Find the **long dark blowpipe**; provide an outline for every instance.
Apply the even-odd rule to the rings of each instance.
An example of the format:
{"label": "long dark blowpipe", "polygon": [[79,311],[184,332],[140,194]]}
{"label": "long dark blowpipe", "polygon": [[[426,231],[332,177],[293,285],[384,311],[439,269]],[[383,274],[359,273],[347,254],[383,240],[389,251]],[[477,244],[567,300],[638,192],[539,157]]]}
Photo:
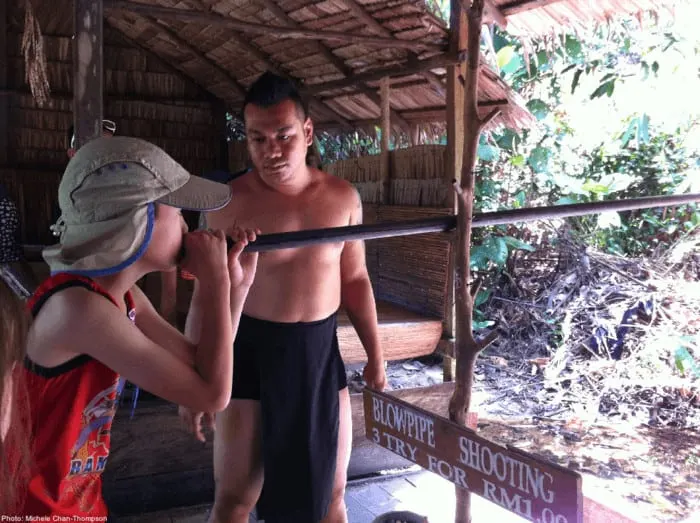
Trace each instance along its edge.
{"label": "long dark blowpipe", "polygon": [[[315,244],[374,239],[438,232],[449,232],[456,228],[456,217],[452,215],[431,218],[358,225],[259,235],[255,242],[251,242],[245,249],[246,252],[261,252],[273,250],[301,247]],[[477,214],[473,216],[472,227],[481,227],[508,224],[512,223],[579,216],[609,211],[621,211],[647,208],[672,206],[700,201],[699,193],[665,196],[660,196],[598,202],[518,209]],[[227,236],[227,243],[229,250],[236,242]]]}

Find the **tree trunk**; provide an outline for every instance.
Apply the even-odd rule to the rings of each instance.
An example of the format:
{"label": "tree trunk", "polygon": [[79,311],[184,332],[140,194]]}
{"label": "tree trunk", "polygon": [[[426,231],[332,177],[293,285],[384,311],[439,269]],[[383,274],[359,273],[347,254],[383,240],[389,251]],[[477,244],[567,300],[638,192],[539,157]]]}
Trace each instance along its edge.
{"label": "tree trunk", "polygon": [[[468,21],[467,72],[465,80],[465,131],[461,183],[455,182],[458,209],[457,222],[458,229],[457,235],[455,269],[456,333],[455,351],[457,362],[455,390],[450,401],[449,412],[451,420],[464,425],[470,405],[475,363],[479,353],[495,339],[495,329],[486,339],[478,341],[473,337],[472,326],[473,305],[479,286],[477,282],[470,289],[470,250],[474,189],[474,168],[476,163],[478,143],[481,130],[485,123],[496,115],[498,110],[493,111],[483,122],[479,117],[477,110],[478,76],[480,57],[480,35],[484,4],[484,0],[473,0],[471,7],[467,8]],[[455,523],[467,523],[471,522],[470,509],[470,492],[456,486],[457,501]]]}

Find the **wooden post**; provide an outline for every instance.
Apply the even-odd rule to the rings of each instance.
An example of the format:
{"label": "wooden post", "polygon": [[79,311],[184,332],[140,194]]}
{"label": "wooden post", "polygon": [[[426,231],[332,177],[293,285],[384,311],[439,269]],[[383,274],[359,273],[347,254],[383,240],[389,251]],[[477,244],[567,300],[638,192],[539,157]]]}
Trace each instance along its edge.
{"label": "wooden post", "polygon": [[[8,2],[2,1],[0,4],[0,89],[9,89],[7,70],[8,70],[9,52],[7,43],[8,35]],[[0,96],[0,165],[10,165],[9,156],[9,96]]]}
{"label": "wooden post", "polygon": [[216,168],[227,171],[229,170],[229,143],[227,139],[228,130],[227,129],[227,121],[226,117],[227,109],[225,102],[215,98],[212,103],[213,116],[217,132],[216,155]]}
{"label": "wooden post", "polygon": [[380,191],[381,199],[380,203],[385,204],[390,203],[390,143],[391,129],[390,106],[390,90],[389,77],[383,77],[380,82],[381,114],[381,186]]}
{"label": "wooden post", "polygon": [[[484,124],[499,112],[497,108],[483,120],[479,119],[477,108],[478,79],[480,56],[480,38],[484,4],[484,0],[473,0],[471,6],[467,10],[467,73],[465,79],[464,104],[465,102],[464,125],[465,132],[461,180],[455,183],[458,210],[457,223],[457,240],[455,244],[455,289],[456,307],[455,324],[456,330],[455,353],[457,361],[455,390],[449,404],[449,415],[451,420],[461,425],[465,425],[470,405],[475,363],[479,353],[496,338],[497,330],[492,331],[484,340],[474,340],[472,325],[473,303],[479,289],[478,282],[470,288],[470,249],[474,188],[474,167],[476,163],[479,135]],[[456,523],[467,523],[471,522],[470,511],[470,493],[465,489],[456,487]]]}
{"label": "wooden post", "polygon": [[[446,112],[447,122],[447,168],[444,182],[446,186],[452,185],[453,180],[461,180],[463,148],[464,144],[464,82],[465,68],[463,63],[456,65],[452,65],[447,68],[447,108]],[[442,338],[447,341],[447,346],[454,346],[455,331],[454,327],[455,317],[454,276],[455,245],[454,236],[449,248],[448,268],[445,299],[445,307]],[[450,41],[450,53],[456,54],[466,49],[467,41],[467,24],[466,15],[460,0],[451,0]],[[447,382],[455,380],[456,366],[456,361],[454,357],[445,355],[443,361],[443,380]],[[446,195],[444,206],[451,208],[454,214],[457,210],[454,190],[449,190]]]}
{"label": "wooden post", "polygon": [[411,145],[415,147],[419,145],[420,139],[420,123],[416,123],[411,126]]}
{"label": "wooden post", "polygon": [[103,11],[102,0],[74,0],[74,17],[73,70],[74,74],[73,89],[73,115],[75,134],[75,146],[76,150],[89,141],[102,135],[103,105]]}

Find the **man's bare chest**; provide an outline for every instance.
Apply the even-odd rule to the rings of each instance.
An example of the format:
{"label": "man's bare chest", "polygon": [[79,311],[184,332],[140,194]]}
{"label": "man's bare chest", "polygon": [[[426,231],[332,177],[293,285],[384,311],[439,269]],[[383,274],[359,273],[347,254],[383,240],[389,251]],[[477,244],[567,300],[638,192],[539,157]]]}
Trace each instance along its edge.
{"label": "man's bare chest", "polygon": [[260,229],[262,234],[278,233],[321,228],[338,227],[348,225],[350,220],[350,213],[342,206],[322,201],[312,202],[302,201],[298,204],[275,201],[256,200],[251,198],[243,202],[233,202],[223,211],[213,214],[208,222],[208,227],[226,229],[235,226]]}

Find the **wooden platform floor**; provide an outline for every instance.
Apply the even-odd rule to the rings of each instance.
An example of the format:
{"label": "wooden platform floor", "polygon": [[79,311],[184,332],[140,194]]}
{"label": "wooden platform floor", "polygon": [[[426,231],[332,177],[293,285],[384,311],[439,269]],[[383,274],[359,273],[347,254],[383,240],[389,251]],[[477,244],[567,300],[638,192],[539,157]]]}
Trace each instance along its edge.
{"label": "wooden platform floor", "polygon": [[[400,306],[384,301],[377,301],[377,312],[380,343],[384,351],[386,359],[393,361],[423,356],[434,352],[442,334],[442,321],[438,318],[432,318],[418,314]],[[352,364],[366,361],[366,355],[359,338],[345,311],[341,310],[338,316],[338,337],[340,349],[345,364]]]}
{"label": "wooden platform floor", "polygon": [[[130,404],[120,406],[112,431],[112,449],[109,462],[103,476],[107,504],[118,514],[127,515],[166,510],[178,505],[195,506],[213,499],[212,437],[203,445],[184,429],[177,415],[177,406],[156,399],[140,403],[131,420]],[[365,471],[356,474],[374,473],[386,466],[393,468],[410,466],[410,463],[381,447],[374,445],[366,438],[362,394],[351,394],[353,421],[353,450],[350,469]],[[397,397],[418,407],[437,413],[445,413],[455,384],[443,383],[432,387],[391,391]],[[404,464],[382,465],[383,463],[399,461]]]}
{"label": "wooden platform floor", "polygon": [[[387,360],[393,361],[414,358],[434,353],[442,334],[442,322],[440,318],[434,318],[419,314],[403,307],[386,301],[377,300],[376,306],[379,331],[379,340]],[[361,342],[345,311],[341,309],[338,314],[338,336],[340,351],[345,364],[354,364],[366,362],[366,355]],[[184,329],[187,308],[178,311],[178,320],[180,327]]]}
{"label": "wooden platform floor", "polygon": [[[454,488],[452,484],[430,472],[421,470],[387,478],[351,482],[346,492],[346,501],[349,523],[372,523],[376,517],[394,510],[409,510],[428,517],[430,523],[448,523],[454,520],[455,499]],[[116,523],[205,523],[211,506],[207,504],[193,507],[174,509],[168,511],[118,518]],[[526,520],[517,516],[478,496],[472,496],[472,523],[520,523]],[[251,516],[250,523],[259,521]]]}

